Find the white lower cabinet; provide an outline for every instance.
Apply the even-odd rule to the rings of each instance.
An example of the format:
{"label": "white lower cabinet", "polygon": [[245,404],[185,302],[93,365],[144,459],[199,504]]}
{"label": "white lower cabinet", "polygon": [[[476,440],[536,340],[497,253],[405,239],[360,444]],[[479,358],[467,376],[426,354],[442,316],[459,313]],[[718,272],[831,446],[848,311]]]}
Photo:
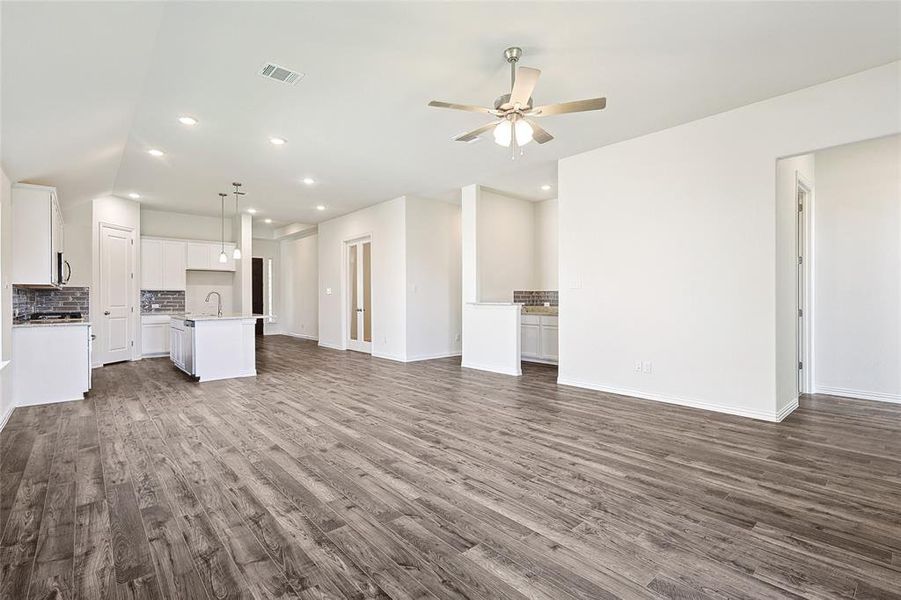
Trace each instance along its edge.
{"label": "white lower cabinet", "polygon": [[142,356],[150,357],[155,356],[164,356],[169,355],[170,347],[170,336],[169,325],[171,318],[167,315],[142,315]]}
{"label": "white lower cabinet", "polygon": [[521,356],[523,360],[556,363],[558,359],[558,316],[523,314],[521,318]]}
{"label": "white lower cabinet", "polygon": [[86,323],[17,326],[12,329],[12,352],[15,359],[11,363],[13,379],[12,396],[16,405],[24,406],[82,399],[91,386],[91,326]]}

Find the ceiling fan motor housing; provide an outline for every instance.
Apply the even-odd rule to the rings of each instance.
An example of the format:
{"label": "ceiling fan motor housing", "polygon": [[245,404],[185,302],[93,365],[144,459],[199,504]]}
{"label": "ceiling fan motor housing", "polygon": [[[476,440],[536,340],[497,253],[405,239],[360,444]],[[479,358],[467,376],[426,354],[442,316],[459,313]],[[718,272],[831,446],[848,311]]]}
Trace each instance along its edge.
{"label": "ceiling fan motor housing", "polygon": [[[500,110],[503,105],[509,103],[511,95],[512,94],[508,93],[498,97],[494,102],[494,108]],[[533,105],[533,101],[532,97],[530,97],[527,105],[521,107],[521,111],[526,111],[531,109]]]}

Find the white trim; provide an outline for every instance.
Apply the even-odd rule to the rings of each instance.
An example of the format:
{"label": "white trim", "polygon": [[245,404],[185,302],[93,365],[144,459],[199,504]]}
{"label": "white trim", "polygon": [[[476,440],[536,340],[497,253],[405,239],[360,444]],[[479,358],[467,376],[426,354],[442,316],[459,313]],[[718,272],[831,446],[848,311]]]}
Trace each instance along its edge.
{"label": "white trim", "polygon": [[535,357],[529,357],[521,355],[521,361],[540,364],[552,365],[556,366],[560,363],[556,360],[548,359],[543,359]]}
{"label": "white trim", "polygon": [[439,359],[453,357],[457,357],[462,355],[462,351],[454,351],[449,353],[438,353],[429,355],[425,355],[412,357],[408,357],[405,362],[415,362]]}
{"label": "white trim", "polygon": [[[46,401],[28,402],[21,402],[16,404],[16,407],[42,406],[43,405],[55,404],[65,402],[71,402],[75,401],[84,400],[84,394],[74,398],[69,398],[50,400]],[[119,361],[122,362],[130,362],[128,361]]]}
{"label": "white trim", "polygon": [[[17,406],[14,398],[11,398],[11,401],[9,409],[4,415],[0,415],[0,432],[4,428],[12,414]],[[0,362],[0,371],[10,366],[11,361],[10,360]],[[10,384],[9,387],[11,392],[12,387]]]}
{"label": "white trim", "polygon": [[336,350],[344,351],[346,348],[340,345],[322,341],[323,340],[318,340],[318,346]]}
{"label": "white trim", "polygon": [[476,365],[463,362],[460,367],[483,371],[518,377],[522,375],[521,368],[517,367],[515,370],[511,370],[500,367],[495,367],[483,365]]}
{"label": "white trim", "polygon": [[780,422],[786,418],[790,414],[799,407],[799,400],[797,396],[790,402],[780,410],[776,414],[776,422]]}
{"label": "white trim", "polygon": [[[795,201],[797,205],[797,196],[799,188],[804,188],[807,193],[807,203],[803,208],[801,217],[804,221],[805,226],[804,247],[795,249],[803,259],[802,268],[804,275],[805,288],[803,292],[804,306],[795,306],[803,311],[803,331],[804,343],[798,358],[804,364],[799,379],[799,394],[807,393],[814,388],[815,374],[815,343],[814,318],[815,304],[814,269],[815,231],[814,232],[815,189],[812,183],[796,170],[795,175]],[[796,345],[801,341],[796,339]]]}
{"label": "white trim", "polygon": [[603,385],[570,379],[558,377],[557,384],[583,388],[637,398],[711,411],[772,422],[780,422],[797,407],[797,399],[778,412],[771,412],[743,409],[737,409],[733,407],[677,397]]}
{"label": "white trim", "polygon": [[824,386],[816,385],[814,393],[846,397],[856,399],[879,401],[891,403],[901,403],[901,394],[897,394],[881,392],[877,392],[858,390],[828,386]]}
{"label": "white trim", "polygon": [[406,358],[399,355],[388,354],[377,352],[371,352],[371,353],[359,350],[348,348],[349,351],[353,351],[358,352],[362,354],[370,354],[372,357],[377,358],[385,359],[400,362],[408,362]]}
{"label": "white trim", "polygon": [[[274,333],[264,335],[283,335],[291,337],[296,338],[314,341],[319,341],[318,336],[309,335],[305,334],[290,332],[272,332]],[[319,345],[325,345],[324,343]],[[331,347],[330,345],[326,347]]]}

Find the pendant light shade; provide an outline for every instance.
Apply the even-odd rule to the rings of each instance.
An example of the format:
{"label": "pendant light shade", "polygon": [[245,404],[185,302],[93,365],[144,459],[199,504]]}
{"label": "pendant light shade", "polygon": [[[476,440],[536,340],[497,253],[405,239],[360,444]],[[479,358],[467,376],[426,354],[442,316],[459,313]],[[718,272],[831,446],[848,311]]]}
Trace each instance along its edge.
{"label": "pendant light shade", "polygon": [[219,262],[225,264],[223,263],[227,263],[228,259],[227,255],[223,249],[220,253],[219,258]]}
{"label": "pendant light shade", "polygon": [[233,258],[237,260],[242,258],[242,254],[240,248],[236,246],[233,252]]}

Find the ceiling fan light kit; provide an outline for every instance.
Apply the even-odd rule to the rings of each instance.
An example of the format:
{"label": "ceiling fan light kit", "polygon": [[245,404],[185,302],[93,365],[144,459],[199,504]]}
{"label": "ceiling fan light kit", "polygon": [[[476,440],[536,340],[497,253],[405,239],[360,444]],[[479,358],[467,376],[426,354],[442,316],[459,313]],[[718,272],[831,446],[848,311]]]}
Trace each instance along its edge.
{"label": "ceiling fan light kit", "polygon": [[532,141],[543,144],[552,140],[553,136],[532,119],[536,118],[575,112],[602,110],[606,105],[606,98],[596,98],[585,100],[533,107],[532,93],[540,75],[540,70],[528,67],[516,67],[523,53],[520,47],[509,47],[504,52],[504,57],[511,69],[511,91],[498,97],[491,108],[474,105],[461,104],[438,101],[431,101],[428,106],[489,114],[499,118],[501,122],[493,122],[455,137],[455,141],[468,143],[491,131],[497,145],[512,147],[514,160],[517,147],[522,155],[522,147]]}

